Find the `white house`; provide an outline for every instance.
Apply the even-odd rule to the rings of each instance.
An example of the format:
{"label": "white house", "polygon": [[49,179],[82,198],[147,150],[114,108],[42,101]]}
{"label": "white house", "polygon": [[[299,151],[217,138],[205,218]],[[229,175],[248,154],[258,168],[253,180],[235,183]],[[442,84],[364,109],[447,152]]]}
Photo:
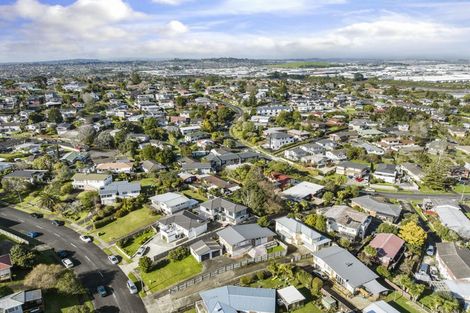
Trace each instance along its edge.
{"label": "white house", "polygon": [[289,134],[280,132],[276,132],[276,133],[269,134],[267,137],[267,143],[269,148],[273,150],[277,150],[284,146],[295,142],[295,138]]}
{"label": "white house", "polygon": [[341,205],[336,205],[328,208],[325,208],[323,214],[327,219],[327,228],[328,232],[335,231],[342,235],[353,238],[359,237],[363,237],[365,235],[366,231],[372,220],[372,218],[367,214],[353,209],[347,206]]}
{"label": "white house", "polygon": [[97,165],[96,168],[97,172],[100,173],[112,172],[113,173],[132,173],[133,171],[133,164],[130,162],[110,162],[106,163],[102,163]]}
{"label": "white house", "polygon": [[140,195],[141,187],[139,182],[130,183],[127,181],[116,181],[118,182],[113,182],[103,187],[99,190],[99,194],[102,204],[107,205],[115,203],[118,198],[134,198]]}
{"label": "white house", "polygon": [[112,181],[112,176],[107,174],[90,174],[76,173],[72,178],[72,185],[74,189],[89,190],[99,190],[103,187],[111,183]]}
{"label": "white house", "polygon": [[234,225],[238,224],[246,220],[249,216],[248,207],[238,204],[232,202],[222,198],[215,198],[207,201],[201,204],[199,209],[201,213],[210,218],[217,221],[222,223],[226,223]]}
{"label": "white house", "polygon": [[292,218],[286,217],[282,217],[275,220],[275,231],[279,234],[281,239],[286,242],[294,245],[303,246],[312,252],[317,251],[331,244],[331,240],[307,226],[300,222]]}
{"label": "white house", "polygon": [[253,248],[263,246],[267,246],[273,239],[276,234],[267,228],[259,226],[258,224],[243,224],[241,225],[236,225],[227,227],[217,233],[220,243],[228,254],[233,257],[240,257],[249,252]]}
{"label": "white house", "polygon": [[188,211],[183,211],[161,219],[158,222],[159,231],[161,238],[169,243],[184,238],[192,239],[207,231],[207,227],[208,221],[201,219],[201,217],[192,213]]}
{"label": "white house", "polygon": [[156,208],[162,210],[165,214],[170,215],[183,210],[194,207],[198,203],[196,200],[190,199],[185,196],[181,194],[172,192],[168,192],[168,193],[157,195],[150,198],[152,205]]}

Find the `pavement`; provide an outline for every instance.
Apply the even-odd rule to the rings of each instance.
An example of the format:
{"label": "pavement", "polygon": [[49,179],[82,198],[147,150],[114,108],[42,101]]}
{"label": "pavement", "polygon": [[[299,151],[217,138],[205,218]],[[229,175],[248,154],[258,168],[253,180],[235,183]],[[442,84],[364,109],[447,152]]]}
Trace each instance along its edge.
{"label": "pavement", "polygon": [[[131,295],[128,290],[126,284],[128,279],[117,265],[112,265],[107,258],[107,256],[98,246],[93,243],[85,243],[79,239],[79,234],[72,230],[64,226],[53,226],[49,220],[43,218],[39,219],[32,218],[29,214],[9,207],[2,207],[0,210],[0,226],[11,230],[19,234],[25,234],[30,231],[36,231],[42,234],[36,238],[38,244],[44,244],[56,250],[64,250],[68,251],[72,254],[71,258],[75,265],[73,269],[82,283],[91,293],[96,311],[100,313],[115,313],[119,312],[128,313],[142,313],[147,312],[143,303],[138,295]],[[101,297],[97,294],[96,289],[100,285],[104,285],[110,294],[105,297]]]}

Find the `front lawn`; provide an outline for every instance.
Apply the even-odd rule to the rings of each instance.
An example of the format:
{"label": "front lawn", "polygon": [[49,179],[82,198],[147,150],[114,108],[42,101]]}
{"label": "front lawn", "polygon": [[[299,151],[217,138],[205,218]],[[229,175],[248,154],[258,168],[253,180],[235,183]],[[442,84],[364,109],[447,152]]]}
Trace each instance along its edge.
{"label": "front lawn", "polygon": [[183,260],[174,262],[172,261],[160,268],[158,268],[148,273],[141,272],[141,277],[143,280],[145,285],[153,292],[157,292],[165,289],[177,283],[181,282],[194,276],[202,272],[202,264],[198,263],[194,258],[194,257],[190,255]]}
{"label": "front lawn", "polygon": [[[47,293],[44,298],[44,301],[46,308],[45,312],[50,313],[66,313],[70,311],[71,307],[77,305],[81,305],[79,296],[63,296],[65,295],[58,296],[57,294]],[[87,301],[82,304],[88,305],[87,306],[93,309],[93,305],[91,301]]]}
{"label": "front lawn", "polygon": [[267,249],[267,253],[270,254],[277,252],[281,252],[285,250],[284,249],[281,245],[277,245],[279,246],[276,246],[272,248]]}
{"label": "front lawn", "polygon": [[156,233],[153,228],[152,228],[133,238],[132,237],[132,242],[128,245],[120,248],[125,251],[129,256],[133,256],[137,251],[140,246],[155,235]]}
{"label": "front lawn", "polygon": [[182,191],[183,194],[190,198],[197,200],[201,202],[204,202],[208,200],[205,196],[199,193],[189,189],[187,190]]}
{"label": "front lawn", "polygon": [[144,207],[135,211],[134,211],[123,217],[119,218],[115,221],[105,226],[94,231],[92,234],[96,236],[100,233],[100,238],[106,242],[110,242],[118,239],[141,228],[151,224],[157,221],[160,217],[160,215],[155,215],[152,210],[148,207]]}

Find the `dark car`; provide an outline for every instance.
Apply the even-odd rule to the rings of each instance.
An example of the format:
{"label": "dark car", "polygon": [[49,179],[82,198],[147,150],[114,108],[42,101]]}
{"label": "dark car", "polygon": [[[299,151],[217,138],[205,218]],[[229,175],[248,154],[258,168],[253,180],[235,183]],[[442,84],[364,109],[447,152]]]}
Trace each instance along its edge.
{"label": "dark car", "polygon": [[97,287],[97,291],[100,296],[103,297],[107,296],[107,292],[105,287],[101,285]]}
{"label": "dark car", "polygon": [[51,223],[55,226],[60,226],[64,225],[64,222],[59,220],[52,220]]}
{"label": "dark car", "polygon": [[34,218],[38,219],[43,217],[43,214],[35,213],[31,213],[30,216]]}
{"label": "dark car", "polygon": [[62,250],[60,250],[56,252],[57,256],[62,259],[63,259],[69,256],[69,255],[68,251]]}
{"label": "dark car", "polygon": [[31,231],[33,232],[29,232],[28,231],[27,236],[31,238],[36,238],[36,237],[40,236],[40,233],[38,232]]}

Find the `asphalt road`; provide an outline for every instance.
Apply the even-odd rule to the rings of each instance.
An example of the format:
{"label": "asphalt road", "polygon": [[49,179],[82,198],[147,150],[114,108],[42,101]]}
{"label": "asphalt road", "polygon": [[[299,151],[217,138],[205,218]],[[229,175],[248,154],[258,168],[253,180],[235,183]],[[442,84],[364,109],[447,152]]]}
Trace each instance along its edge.
{"label": "asphalt road", "polygon": [[[79,239],[79,234],[69,228],[62,226],[55,226],[47,219],[38,219],[32,218],[29,214],[7,207],[2,207],[0,210],[0,226],[10,229],[18,233],[25,234],[33,230],[42,234],[36,238],[39,243],[46,244],[57,251],[61,250],[65,250],[70,252],[72,256],[70,258],[75,264],[74,270],[82,283],[92,294],[94,306],[97,312],[110,313],[115,313],[119,312],[128,313],[145,313],[146,311],[144,304],[138,295],[131,295],[126,287],[127,278],[117,265],[111,264],[105,253],[92,243],[85,243]],[[105,286],[108,292],[108,296],[100,297],[96,292],[96,288],[100,285]]]}
{"label": "asphalt road", "polygon": [[[377,192],[362,192],[368,194],[375,195],[379,195],[384,197],[396,199],[401,200],[422,200],[426,198],[433,199],[455,199],[460,200],[461,198],[461,194],[429,194],[418,192],[412,193],[414,194],[399,193]],[[470,196],[466,195],[464,195],[463,199],[469,199],[470,197]]]}

